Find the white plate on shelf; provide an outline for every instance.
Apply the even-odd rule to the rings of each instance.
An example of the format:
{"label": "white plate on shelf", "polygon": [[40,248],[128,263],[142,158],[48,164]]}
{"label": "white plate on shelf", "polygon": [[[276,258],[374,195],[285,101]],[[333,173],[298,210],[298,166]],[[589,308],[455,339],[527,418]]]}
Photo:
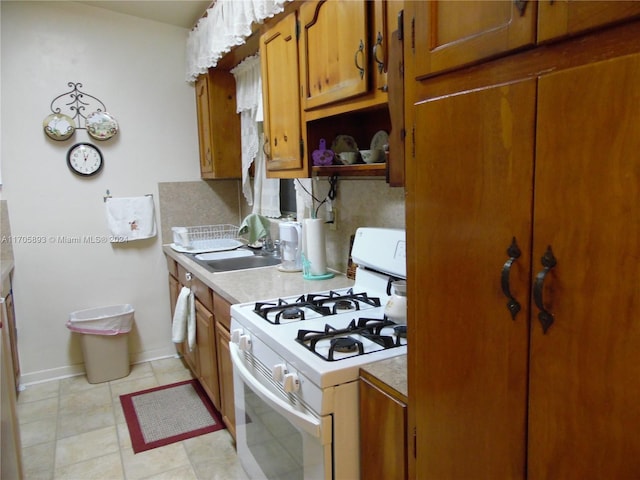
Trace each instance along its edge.
{"label": "white plate on shelf", "polygon": [[381,131],[376,132],[372,138],[370,146],[370,150],[384,150],[384,145],[388,145],[389,140],[389,136],[387,132],[383,130],[379,130]]}

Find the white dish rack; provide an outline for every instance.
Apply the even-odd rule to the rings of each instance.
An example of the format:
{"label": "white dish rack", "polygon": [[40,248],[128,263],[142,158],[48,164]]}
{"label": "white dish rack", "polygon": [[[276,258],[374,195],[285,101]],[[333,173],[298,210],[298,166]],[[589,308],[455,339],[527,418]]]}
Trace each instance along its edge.
{"label": "white dish rack", "polygon": [[173,239],[173,244],[170,246],[176,251],[184,253],[199,253],[230,250],[246,244],[238,236],[239,227],[231,224],[221,224],[219,225],[191,226],[192,227],[172,227]]}

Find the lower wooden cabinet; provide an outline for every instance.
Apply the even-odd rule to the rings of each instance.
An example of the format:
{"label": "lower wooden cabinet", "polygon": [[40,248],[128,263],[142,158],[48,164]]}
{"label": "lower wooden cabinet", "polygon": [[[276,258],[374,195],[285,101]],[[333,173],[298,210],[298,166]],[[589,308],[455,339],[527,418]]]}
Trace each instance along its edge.
{"label": "lower wooden cabinet", "polygon": [[215,329],[213,313],[208,310],[196,299],[196,351],[199,369],[198,374],[198,378],[205,391],[216,408],[220,410],[221,406],[220,401],[220,390],[218,378],[218,371],[216,349]]}
{"label": "lower wooden cabinet", "polygon": [[173,317],[178,296],[183,286],[189,286],[195,294],[196,320],[196,341],[193,349],[189,351],[187,339],[181,344],[176,345],[177,351],[181,355],[194,376],[198,379],[211,401],[220,413],[227,428],[235,441],[235,410],[233,388],[233,374],[229,348],[230,332],[230,303],[213,291],[199,279],[191,274],[174,260],[167,257],[169,272],[169,282],[171,317]]}
{"label": "lower wooden cabinet", "polygon": [[221,402],[220,412],[227,427],[234,439],[236,437],[235,424],[235,412],[233,380],[233,369],[230,356],[229,342],[230,340],[230,310],[231,304],[218,295],[214,292],[213,296],[214,300],[214,311],[216,331],[218,362],[217,360]]}
{"label": "lower wooden cabinet", "polygon": [[1,422],[0,435],[0,478],[15,479],[23,478],[20,431],[20,427],[17,415],[17,395],[14,358],[14,350],[10,327],[13,320],[12,296],[10,292],[6,297],[1,298],[4,304],[0,303],[0,418]]}
{"label": "lower wooden cabinet", "polygon": [[388,480],[407,480],[407,400],[400,394],[376,378],[361,370],[359,386],[360,401],[360,478],[364,479],[377,478]]}

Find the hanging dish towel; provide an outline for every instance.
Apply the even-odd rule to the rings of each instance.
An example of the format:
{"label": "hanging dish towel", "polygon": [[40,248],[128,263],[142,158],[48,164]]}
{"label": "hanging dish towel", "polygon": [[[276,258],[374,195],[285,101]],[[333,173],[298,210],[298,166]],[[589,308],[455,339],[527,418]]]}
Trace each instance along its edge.
{"label": "hanging dish towel", "polygon": [[195,344],[196,330],[195,300],[193,292],[187,287],[183,287],[180,292],[175,307],[172,326],[172,343],[183,343],[187,338],[188,342],[189,350],[192,351]]}
{"label": "hanging dish towel", "polygon": [[264,237],[270,237],[270,220],[258,214],[251,213],[245,218],[239,228],[238,233],[240,235],[248,234],[247,240],[249,244],[253,244],[258,240]]}
{"label": "hanging dish towel", "polygon": [[113,198],[109,197],[105,199],[106,213],[108,225],[111,235],[111,242],[125,242],[131,240],[137,240],[149,238],[156,236],[156,229],[155,214],[153,196],[147,195],[139,197],[129,197]]}

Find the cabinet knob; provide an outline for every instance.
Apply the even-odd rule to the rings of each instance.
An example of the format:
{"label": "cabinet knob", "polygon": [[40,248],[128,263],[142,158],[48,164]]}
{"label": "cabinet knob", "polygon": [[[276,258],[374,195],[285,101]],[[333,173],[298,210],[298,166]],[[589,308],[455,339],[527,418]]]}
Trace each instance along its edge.
{"label": "cabinet knob", "polygon": [[284,375],[284,389],[286,393],[293,393],[298,391],[300,386],[299,378],[296,373],[289,373]]}
{"label": "cabinet knob", "polygon": [[251,347],[251,339],[249,335],[248,334],[244,334],[240,336],[238,344],[240,351],[249,351]]}
{"label": "cabinet knob", "polygon": [[235,344],[239,344],[240,338],[243,333],[243,329],[234,329],[231,331],[230,338],[231,342]]}
{"label": "cabinet knob", "polygon": [[272,367],[272,377],[274,381],[280,382],[282,381],[287,371],[286,366],[285,364],[278,364]]}

